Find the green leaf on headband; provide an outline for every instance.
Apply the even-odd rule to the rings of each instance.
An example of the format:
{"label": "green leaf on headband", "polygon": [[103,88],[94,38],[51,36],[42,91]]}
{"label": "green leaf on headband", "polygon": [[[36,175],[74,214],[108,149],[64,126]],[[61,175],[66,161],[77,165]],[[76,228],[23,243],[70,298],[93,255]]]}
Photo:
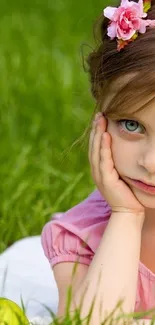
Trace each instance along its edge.
{"label": "green leaf on headband", "polygon": [[145,0],[143,6],[144,11],[145,13],[148,12],[148,11],[151,7],[151,1],[149,0]]}
{"label": "green leaf on headband", "polygon": [[132,36],[132,40],[135,40],[138,36],[138,32],[134,32],[136,33]]}

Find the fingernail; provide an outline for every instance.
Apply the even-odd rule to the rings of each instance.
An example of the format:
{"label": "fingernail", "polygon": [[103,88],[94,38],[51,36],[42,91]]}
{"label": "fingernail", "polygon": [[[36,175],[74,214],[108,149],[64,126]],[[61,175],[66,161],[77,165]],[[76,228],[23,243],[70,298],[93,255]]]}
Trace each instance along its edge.
{"label": "fingernail", "polygon": [[102,116],[98,117],[98,119],[95,119],[93,122],[93,124],[96,128],[96,126],[100,125],[101,117]]}
{"label": "fingernail", "polygon": [[99,111],[95,116],[95,121],[99,120],[102,115],[101,111],[100,113]]}

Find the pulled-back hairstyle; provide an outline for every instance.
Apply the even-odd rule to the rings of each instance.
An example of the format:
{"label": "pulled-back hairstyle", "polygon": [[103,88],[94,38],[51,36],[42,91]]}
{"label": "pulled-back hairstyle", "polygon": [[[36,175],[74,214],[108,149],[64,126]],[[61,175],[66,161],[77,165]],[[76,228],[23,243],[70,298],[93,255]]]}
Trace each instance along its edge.
{"label": "pulled-back hairstyle", "polygon": [[[89,134],[94,116],[97,111],[102,111],[106,117],[114,120],[124,118],[131,117],[131,114],[140,111],[145,108],[148,103],[155,98],[155,28],[147,27],[145,34],[139,34],[137,39],[134,41],[129,43],[124,49],[119,52],[117,49],[117,39],[111,40],[107,35],[107,28],[110,20],[102,15],[95,21],[94,32],[96,46],[86,59],[87,68],[84,66],[85,71],[88,72],[91,85],[91,91],[96,103],[95,109],[91,118],[90,124],[80,139],[75,142],[72,146],[85,139]],[[155,20],[155,0],[153,0],[150,9],[147,14],[147,19]],[[109,93],[112,94],[111,99],[107,101]],[[142,102],[144,106],[140,106]],[[138,2],[137,0],[133,2]],[[118,4],[119,7],[120,2]]]}

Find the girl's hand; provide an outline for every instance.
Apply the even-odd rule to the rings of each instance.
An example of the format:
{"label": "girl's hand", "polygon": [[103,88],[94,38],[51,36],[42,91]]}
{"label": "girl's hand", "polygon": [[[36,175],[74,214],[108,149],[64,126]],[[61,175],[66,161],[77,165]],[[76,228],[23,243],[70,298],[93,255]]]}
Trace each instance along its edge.
{"label": "girl's hand", "polygon": [[137,213],[144,214],[144,208],[137,199],[134,195],[129,186],[122,180],[121,180],[117,171],[115,168],[112,156],[111,147],[111,138],[110,134],[106,132],[107,126],[107,121],[101,112],[99,114],[100,118],[98,121],[93,123],[93,127],[90,135],[89,148],[89,160],[91,168],[91,172],[93,179],[99,190],[112,209],[113,212],[129,212],[133,214]]}

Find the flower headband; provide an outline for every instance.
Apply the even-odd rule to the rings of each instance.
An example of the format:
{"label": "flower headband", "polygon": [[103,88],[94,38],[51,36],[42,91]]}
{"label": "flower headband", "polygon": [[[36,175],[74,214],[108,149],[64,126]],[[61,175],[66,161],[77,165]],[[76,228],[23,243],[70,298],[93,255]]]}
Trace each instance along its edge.
{"label": "flower headband", "polygon": [[137,3],[133,1],[121,0],[121,4],[118,8],[109,6],[105,8],[103,12],[105,17],[106,17],[110,20],[109,25],[107,30],[107,34],[111,40],[117,38],[117,50],[119,51],[125,47],[128,43],[134,41],[138,37],[138,33],[142,33],[142,34],[146,32],[146,28],[147,26],[151,27],[155,27],[155,20],[142,19],[147,17],[147,13],[151,6],[151,0],[141,0]]}

